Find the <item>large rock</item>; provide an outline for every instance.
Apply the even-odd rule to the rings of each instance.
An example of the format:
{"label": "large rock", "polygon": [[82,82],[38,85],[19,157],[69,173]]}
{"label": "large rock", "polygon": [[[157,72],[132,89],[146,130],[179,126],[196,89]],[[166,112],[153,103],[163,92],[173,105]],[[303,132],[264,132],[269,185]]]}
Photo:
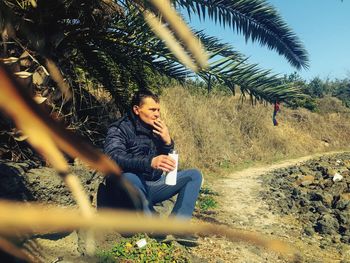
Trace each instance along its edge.
{"label": "large rock", "polygon": [[25,173],[31,168],[36,166],[32,163],[23,163],[7,162],[0,160],[0,198],[15,200],[27,200],[32,198],[25,181],[24,178]]}
{"label": "large rock", "polygon": [[332,235],[338,232],[339,226],[339,224],[336,218],[329,214],[326,214],[324,215],[318,219],[315,229],[318,232],[322,234],[327,234]]}
{"label": "large rock", "polygon": [[[18,163],[1,161],[0,166],[0,198],[22,201],[37,201],[45,203],[49,203],[67,206],[75,205],[75,202],[70,191],[61,178],[53,168],[43,167],[38,167],[30,163]],[[82,184],[84,189],[88,195],[91,203],[95,203],[95,198],[98,186],[103,178],[93,171],[87,169],[81,165],[71,166],[72,174],[76,175]]]}

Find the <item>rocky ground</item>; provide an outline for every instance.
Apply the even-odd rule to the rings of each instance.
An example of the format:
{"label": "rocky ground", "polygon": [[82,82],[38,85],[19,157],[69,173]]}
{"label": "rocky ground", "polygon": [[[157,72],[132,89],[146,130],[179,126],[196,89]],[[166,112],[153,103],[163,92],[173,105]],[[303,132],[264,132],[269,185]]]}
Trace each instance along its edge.
{"label": "rocky ground", "polygon": [[270,209],[276,210],[283,215],[291,215],[299,220],[302,227],[302,234],[320,239],[320,248],[325,249],[329,247],[333,247],[345,261],[350,262],[349,252],[350,234],[350,152],[329,156],[325,156],[308,161],[298,166],[276,170],[265,177],[263,182],[270,186],[262,195],[269,205]]}
{"label": "rocky ground", "polygon": [[[349,179],[348,168],[349,153],[336,155],[310,156],[286,161],[272,165],[253,168],[234,173],[222,179],[211,178],[209,185],[220,194],[218,199],[220,207],[213,215],[200,215],[201,220],[204,220],[227,225],[233,228],[248,230],[261,234],[265,237],[277,238],[287,242],[300,253],[300,262],[350,262],[350,247],[347,241],[347,228],[345,220],[347,216],[347,184]],[[202,257],[204,262],[265,262],[290,262],[288,258],[257,247],[242,243],[234,243],[218,237],[202,238],[200,247],[192,249],[192,253]],[[342,180],[334,182],[333,179],[336,173],[343,176]]]}
{"label": "rocky ground", "polygon": [[[194,221],[205,221],[251,231],[258,233],[265,237],[283,240],[298,250],[300,255],[300,262],[350,262],[349,228],[350,212],[350,152],[334,155],[312,156],[286,161],[272,165],[247,169],[230,175],[224,178],[207,178],[207,185],[220,195],[216,198],[219,204],[218,210],[196,213]],[[49,168],[39,168],[30,163],[11,163],[0,162],[0,198],[33,201],[41,201],[57,205],[70,206],[75,204],[69,192],[54,171]],[[199,239],[199,247],[186,249],[200,262],[289,262],[289,258],[245,243],[227,241],[224,237],[205,237]],[[43,262],[94,262],[93,258],[84,257],[84,234],[74,232],[63,234],[51,234],[21,239],[21,245],[30,251],[40,256]],[[95,173],[87,170],[79,164],[71,168],[80,178],[93,204],[98,185],[102,178]],[[108,248],[120,237],[114,233],[102,233],[97,238],[98,248]]]}

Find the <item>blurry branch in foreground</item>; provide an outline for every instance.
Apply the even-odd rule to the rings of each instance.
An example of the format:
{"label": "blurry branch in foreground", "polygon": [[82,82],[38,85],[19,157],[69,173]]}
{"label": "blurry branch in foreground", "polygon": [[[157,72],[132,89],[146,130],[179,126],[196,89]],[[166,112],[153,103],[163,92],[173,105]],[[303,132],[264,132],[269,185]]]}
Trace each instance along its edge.
{"label": "blurry branch in foreground", "polygon": [[[79,212],[74,209],[68,208],[54,208],[38,204],[31,204],[24,205],[18,202],[0,201],[0,234],[7,236],[14,235],[14,232],[19,231],[26,234],[31,233],[47,233],[47,231],[71,231],[77,229],[91,229],[96,231],[105,230],[115,231],[119,233],[160,233],[183,234],[198,234],[202,236],[216,235],[225,237],[232,241],[243,241],[255,245],[263,247],[286,256],[293,260],[297,255],[296,251],[284,242],[274,239],[268,239],[259,234],[230,228],[226,226],[220,226],[212,224],[204,223],[189,224],[187,220],[183,221],[178,219],[170,218],[156,218],[133,212],[110,210],[102,210],[90,217],[83,217]],[[43,217],[43,211],[45,211],[45,217]]]}
{"label": "blurry branch in foreground", "polygon": [[166,45],[173,54],[178,58],[180,62],[187,66],[190,69],[195,72],[197,72],[198,68],[196,64],[192,61],[191,57],[187,54],[183,47],[177,42],[174,36],[168,28],[162,23],[160,18],[155,15],[155,14],[147,10],[144,11],[144,15],[146,22],[151,26],[152,30],[159,38],[163,39]]}
{"label": "blurry branch in foreground", "polygon": [[71,89],[68,83],[64,79],[58,67],[54,61],[52,59],[46,58],[45,60],[45,64],[50,74],[52,79],[56,82],[57,85],[60,89],[62,93],[62,95],[65,100],[69,100],[72,96],[72,94]]}
{"label": "blurry branch in foreground", "polygon": [[[153,6],[160,14],[160,16],[155,15],[151,10],[144,10],[145,21],[150,25],[151,28],[158,37],[164,40],[167,46],[179,60],[182,63],[195,72],[208,67],[208,56],[203,47],[200,40],[194,35],[187,25],[172,6],[168,0],[150,0]],[[180,43],[184,43],[182,47]]]}
{"label": "blurry branch in foreground", "polygon": [[69,167],[63,155],[57,146],[62,142],[58,139],[63,138],[64,134],[59,133],[65,130],[59,128],[57,124],[49,116],[43,112],[30,96],[25,94],[25,90],[16,83],[4,66],[0,65],[0,106],[15,122],[18,128],[22,130],[25,135],[28,136],[27,140],[43,157],[47,159],[50,163],[58,172],[63,179],[75,198],[84,215],[88,215],[92,213],[92,208],[78,178],[69,175]]}
{"label": "blurry branch in foreground", "polygon": [[1,237],[0,238],[0,249],[7,252],[9,254],[20,259],[27,261],[33,261],[35,260],[28,255],[21,249],[20,249],[14,245],[12,243]]}
{"label": "blurry branch in foreground", "polygon": [[[74,198],[85,217],[91,217],[94,211],[84,190],[78,178],[70,173],[68,164],[63,155],[62,150],[74,158],[78,157],[94,168],[106,174],[113,174],[120,177],[120,168],[106,156],[98,151],[75,135],[67,131],[47,115],[14,79],[9,71],[0,62],[0,108],[4,110],[15,122],[18,128],[22,130],[27,137],[28,142],[45,158],[47,159],[56,170],[72,193]],[[135,205],[139,206],[139,200],[136,190],[125,183],[120,185],[126,188],[125,192]],[[91,238],[87,243],[88,250],[93,251],[91,244]]]}
{"label": "blurry branch in foreground", "polygon": [[92,168],[97,170],[105,174],[114,174],[119,177],[121,173],[120,167],[102,153],[81,139],[81,138],[65,129],[51,118],[47,113],[43,112],[40,108],[34,101],[15,81],[8,70],[0,63],[0,106],[15,122],[18,127],[29,137],[28,140],[39,153],[43,155],[58,172],[64,174],[68,173],[68,166],[59,149],[61,149],[73,158],[79,158],[86,163]]}
{"label": "blurry branch in foreground", "polygon": [[[60,150],[62,150],[73,158],[79,158],[92,168],[103,173],[105,175],[113,175],[120,178],[121,170],[119,166],[108,157],[73,133],[68,131],[62,126],[51,118],[47,113],[42,110],[26,92],[13,78],[8,70],[0,63],[0,108],[4,110],[15,122],[18,128],[22,130],[24,134],[28,136],[28,141],[42,156],[48,160],[51,164],[63,178],[69,175],[69,167]],[[70,189],[77,201],[84,200],[77,205],[87,205],[88,196],[82,191],[81,183],[77,181],[76,177],[72,178],[65,181],[70,183]],[[142,207],[138,192],[124,180],[121,185],[125,190],[135,207]],[[82,208],[85,212],[91,208],[85,207]]]}

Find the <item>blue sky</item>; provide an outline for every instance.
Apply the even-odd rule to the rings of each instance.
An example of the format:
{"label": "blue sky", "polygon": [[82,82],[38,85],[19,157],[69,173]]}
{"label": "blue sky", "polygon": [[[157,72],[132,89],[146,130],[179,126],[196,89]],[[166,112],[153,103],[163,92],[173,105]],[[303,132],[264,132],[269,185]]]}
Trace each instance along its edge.
{"label": "blue sky", "polygon": [[230,29],[225,29],[209,21],[202,22],[193,17],[189,24],[196,29],[203,29],[209,35],[215,36],[232,45],[237,50],[249,57],[249,63],[258,63],[262,68],[271,69],[274,73],[289,74],[296,71],[305,79],[309,80],[315,77],[319,77],[323,79],[345,78],[350,76],[350,0],[331,0],[268,0],[274,6],[287,24],[291,27],[303,43],[309,54],[310,66],[308,70],[303,69],[298,71],[294,68],[290,66],[286,59],[275,52],[257,43],[246,42],[243,36],[235,33]]}

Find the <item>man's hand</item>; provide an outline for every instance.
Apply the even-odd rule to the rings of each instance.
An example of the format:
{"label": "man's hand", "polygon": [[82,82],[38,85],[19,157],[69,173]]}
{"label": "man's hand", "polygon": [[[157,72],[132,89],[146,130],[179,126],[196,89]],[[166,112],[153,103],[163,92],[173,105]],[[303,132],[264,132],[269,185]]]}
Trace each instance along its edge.
{"label": "man's hand", "polygon": [[155,157],[154,157],[151,162],[151,166],[152,168],[161,170],[165,172],[169,172],[175,169],[176,167],[176,163],[174,159],[167,155],[160,155]]}
{"label": "man's hand", "polygon": [[159,135],[166,145],[170,145],[171,143],[171,139],[168,128],[162,120],[158,118],[158,119],[154,121],[154,123],[153,128],[154,126],[153,133]]}

